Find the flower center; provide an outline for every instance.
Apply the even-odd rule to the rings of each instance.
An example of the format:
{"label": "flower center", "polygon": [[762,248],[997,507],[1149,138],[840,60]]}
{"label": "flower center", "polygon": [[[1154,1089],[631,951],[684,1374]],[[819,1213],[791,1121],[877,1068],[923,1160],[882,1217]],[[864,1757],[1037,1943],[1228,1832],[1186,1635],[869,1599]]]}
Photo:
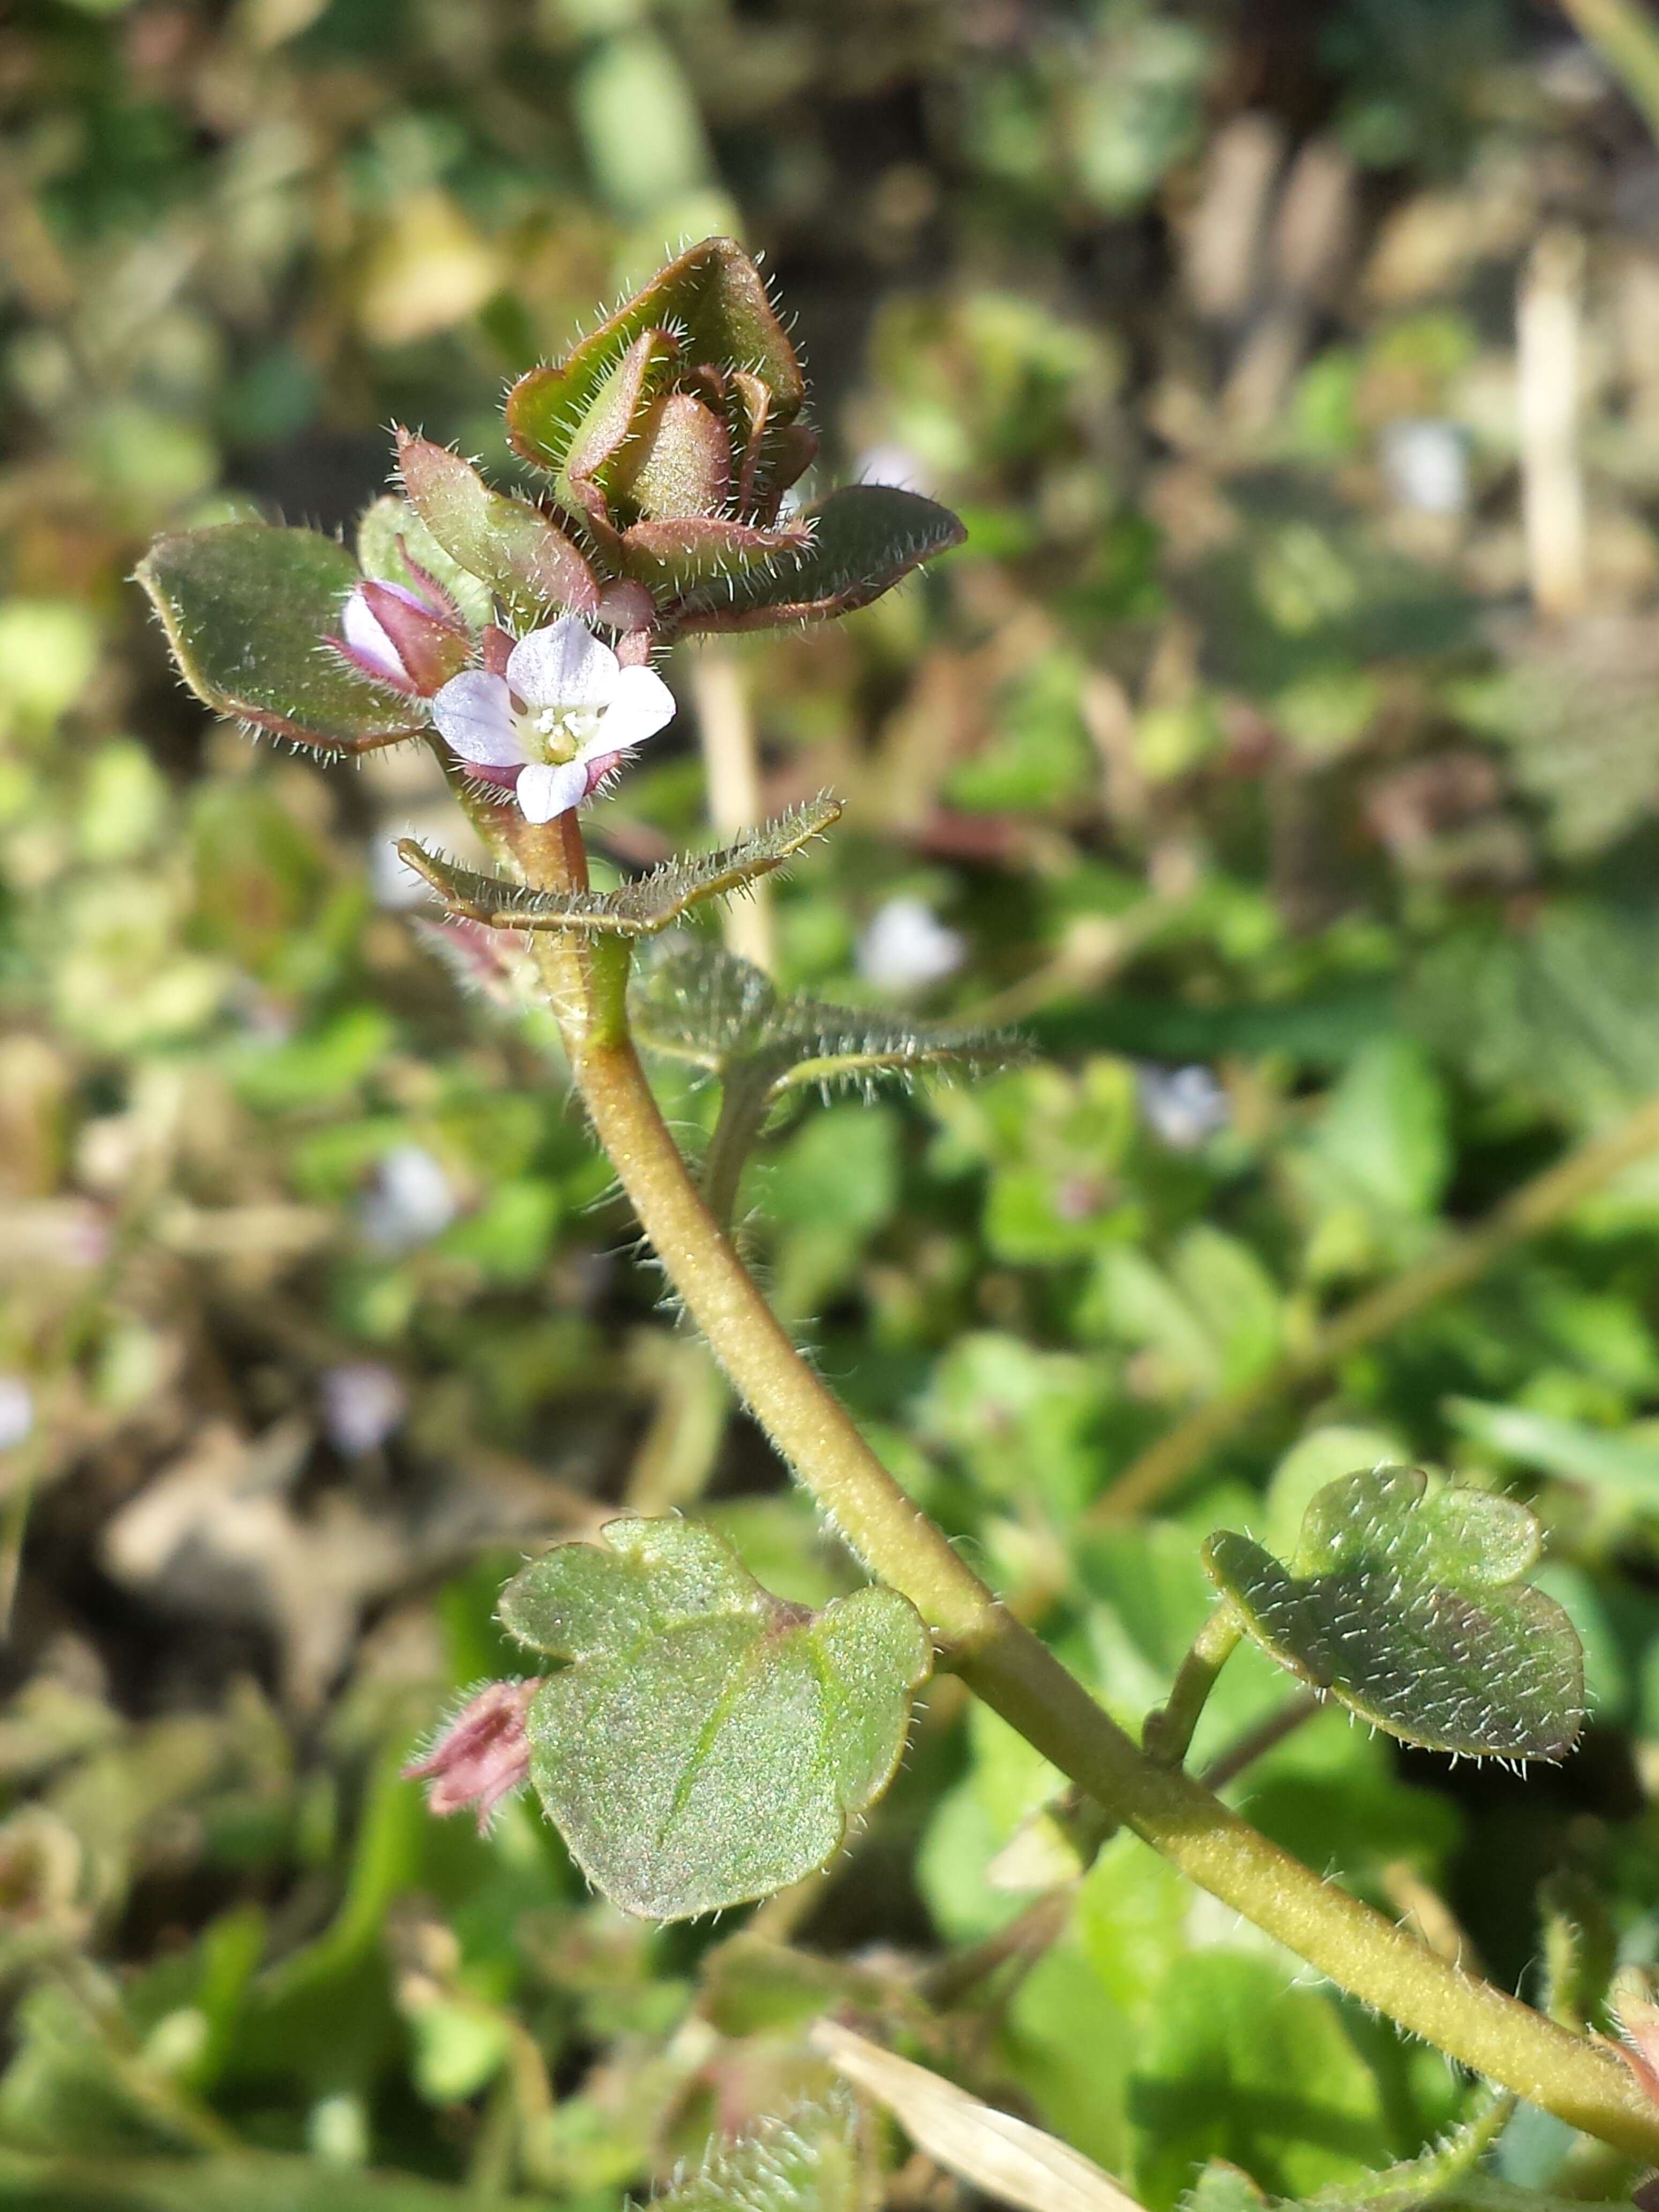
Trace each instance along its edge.
{"label": "flower center", "polygon": [[531,707],[514,717],[527,754],[550,765],[563,765],[577,759],[597,731],[600,719],[600,710],[589,707]]}

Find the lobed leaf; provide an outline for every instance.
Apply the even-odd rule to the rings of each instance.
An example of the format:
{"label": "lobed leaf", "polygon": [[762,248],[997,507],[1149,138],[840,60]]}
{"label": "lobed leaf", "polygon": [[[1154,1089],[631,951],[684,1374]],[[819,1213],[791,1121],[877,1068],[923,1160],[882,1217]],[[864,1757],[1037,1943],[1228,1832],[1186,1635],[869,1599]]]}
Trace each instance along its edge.
{"label": "lobed leaf", "polygon": [[1281,1664],[1402,1741],[1450,1753],[1555,1759],[1571,1748],[1583,1721],[1583,1656],[1569,1617],[1552,1598],[1519,1579],[1537,1560],[1540,1541],[1534,1517],[1519,1503],[1474,1490],[1437,1485],[1417,1469],[1383,1468],[1328,1483],[1308,1504],[1295,1557],[1289,1568],[1247,1536],[1220,1531],[1205,1545],[1205,1565],[1217,1588],[1237,1606],[1248,1633]]}
{"label": "lobed leaf", "polygon": [[668,863],[613,890],[599,891],[531,890],[462,866],[405,838],[398,846],[399,857],[433,886],[454,918],[513,930],[562,929],[588,934],[635,937],[654,935],[703,900],[726,896],[776,869],[836,820],[842,811],[839,802],[823,797],[797,807],[739,838],[731,848]]}
{"label": "lobed leaf", "polygon": [[323,642],[338,633],[341,604],[359,580],[358,564],[345,547],[316,532],[252,523],[233,523],[159,538],[136,572],[160,617],[179,668],[192,690],[216,711],[322,750],[362,750],[419,733],[425,725],[411,717],[408,703],[362,677]]}
{"label": "lobed leaf", "polygon": [[692,583],[665,615],[669,628],[696,631],[738,630],[842,615],[872,603],[924,562],[964,541],[965,529],[956,515],[934,501],[898,488],[850,484],[801,510],[795,521],[811,532],[811,541],[798,555],[785,552],[764,567],[747,568]]}
{"label": "lobed leaf", "polygon": [[487,584],[501,601],[516,627],[532,628],[559,611],[592,616],[599,607],[599,586],[583,555],[552,521],[526,501],[494,490],[461,456],[401,429],[398,433],[398,467],[409,501],[439,544],[462,568]]}
{"label": "lobed leaf", "polygon": [[805,997],[781,998],[758,969],[711,944],[695,942],[664,948],[638,976],[630,994],[630,1009],[640,1041],[650,1049],[721,1073],[741,1062],[769,1064],[774,1092],[797,1086],[870,1085],[884,1077],[907,1082],[924,1073],[1004,1063],[1019,1054],[1015,1040],[945,1026],[929,1027],[874,1010],[829,1005]]}
{"label": "lobed leaf", "polygon": [[767,1896],[823,1866],[841,1845],[848,1826],[886,1790],[903,1747],[912,1696],[932,1671],[929,1637],[914,1607],[895,1591],[869,1587],[815,1612],[781,1601],[756,1582],[723,1538],[688,1521],[639,1519],[611,1522],[600,1544],[562,1544],[522,1571],[502,1595],[500,1619],[511,1634],[562,1666],[538,1692],[528,1714],[532,1781],[577,1863],[597,1887],[627,1911],[663,1921],[687,1917]]}
{"label": "lobed leaf", "polygon": [[774,418],[787,420],[799,410],[805,397],[805,383],[793,348],[771,306],[763,281],[751,259],[734,240],[714,236],[689,248],[574,348],[558,366],[538,368],[519,380],[508,395],[506,411],[509,437],[522,458],[557,471],[604,384],[631,347],[647,331],[661,329],[677,332],[687,361],[754,372],[769,386]]}

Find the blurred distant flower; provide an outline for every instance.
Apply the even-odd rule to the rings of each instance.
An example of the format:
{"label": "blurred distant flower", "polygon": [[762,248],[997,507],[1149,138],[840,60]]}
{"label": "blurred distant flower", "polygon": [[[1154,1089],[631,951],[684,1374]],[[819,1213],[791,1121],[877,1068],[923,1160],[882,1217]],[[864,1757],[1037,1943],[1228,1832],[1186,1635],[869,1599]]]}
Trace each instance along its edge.
{"label": "blurred distant flower", "polygon": [[400,1377],[390,1368],[376,1361],[349,1362],[327,1370],[321,1378],[319,1391],[325,1431],[334,1449],[347,1457],[360,1457],[378,1449],[401,1425],[407,1413],[407,1392]]}
{"label": "blurred distant flower", "polygon": [[1463,438],[1455,425],[1439,420],[1408,419],[1389,423],[1381,440],[1381,462],[1392,495],[1399,505],[1425,514],[1457,516],[1466,510],[1468,501],[1467,456]]}
{"label": "blurred distant flower", "polygon": [[0,1376],[0,1449],[10,1449],[24,1442],[33,1427],[34,1411],[32,1393],[21,1379],[14,1376]]}
{"label": "blurred distant flower", "polygon": [[471,1698],[424,1755],[403,1769],[404,1778],[428,1780],[428,1805],[434,1815],[446,1816],[470,1806],[476,1808],[480,1833],[485,1831],[495,1806],[528,1780],[530,1749],[525,1723],[527,1710],[542,1681],[538,1679],[493,1681]]}
{"label": "blurred distant flower", "polygon": [[416,587],[368,579],[348,594],[341,611],[342,641],[330,641],[336,652],[370,680],[409,696],[430,696],[460,672],[471,655],[471,637],[452,599],[434,579],[412,568],[418,579]]}
{"label": "blurred distant flower", "polygon": [[450,748],[489,780],[511,788],[526,820],[544,823],[575,806],[630,752],[672,719],[676,703],[665,683],[647,666],[622,666],[617,655],[574,617],[565,617],[550,627],[530,633],[513,647],[503,675],[483,669],[468,670],[447,683],[433,702],[434,720]]}
{"label": "blurred distant flower", "polygon": [[907,447],[896,443],[883,443],[866,449],[859,455],[854,471],[856,481],[921,491],[932,489],[932,471],[919,456]]}
{"label": "blurred distant flower", "polygon": [[902,896],[889,900],[877,911],[859,940],[855,956],[860,974],[877,988],[900,994],[918,990],[950,976],[963,965],[968,950],[963,937],[941,921],[927,902],[913,896]]}
{"label": "blurred distant flower", "polygon": [[429,903],[430,891],[424,880],[404,861],[398,849],[403,832],[393,830],[379,833],[370,840],[368,856],[371,885],[376,904],[384,910],[401,912],[420,908]]}
{"label": "blurred distant flower", "polygon": [[363,1235],[370,1243],[386,1252],[399,1252],[427,1242],[442,1232],[454,1218],[458,1209],[455,1195],[441,1164],[427,1149],[410,1143],[392,1148],[380,1161],[374,1181],[361,1201],[358,1218]]}
{"label": "blurred distant flower", "polygon": [[1194,1151],[1228,1125],[1231,1111],[1226,1093],[1208,1067],[1195,1064],[1170,1070],[1148,1065],[1138,1069],[1139,1097],[1145,1120],[1166,1146],[1177,1152]]}

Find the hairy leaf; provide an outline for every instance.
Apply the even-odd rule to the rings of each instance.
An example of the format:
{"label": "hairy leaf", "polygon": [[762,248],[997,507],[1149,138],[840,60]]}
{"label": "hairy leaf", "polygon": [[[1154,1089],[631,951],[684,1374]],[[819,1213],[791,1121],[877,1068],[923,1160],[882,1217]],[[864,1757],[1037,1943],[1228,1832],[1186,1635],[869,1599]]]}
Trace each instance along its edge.
{"label": "hairy leaf", "polygon": [[807,526],[795,518],[773,527],[719,516],[693,515],[662,520],[642,520],[621,533],[614,543],[614,555],[629,575],[661,592],[708,592],[723,600],[726,594],[767,589],[767,580],[780,573],[793,574],[797,561],[808,556],[811,541]]}
{"label": "hairy leaf", "polygon": [[410,501],[436,540],[460,566],[488,585],[503,603],[516,626],[530,628],[562,611],[592,616],[599,604],[599,586],[584,556],[556,526],[528,501],[496,492],[460,455],[399,429],[398,439],[399,471]]}
{"label": "hairy leaf", "polygon": [[767,296],[765,284],[750,258],[733,240],[715,236],[685,251],[574,347],[558,366],[532,369],[513,387],[507,403],[507,428],[513,443],[523,458],[557,471],[601,387],[630,348],[649,330],[671,329],[680,335],[686,360],[757,373],[769,389],[774,418],[786,420],[799,410],[805,392],[799,362]]}
{"label": "hairy leaf", "polygon": [[605,1527],[603,1544],[562,1544],[525,1569],[503,1594],[500,1618],[519,1640],[564,1665],[539,1691],[529,1713],[532,1782],[579,1865],[599,1889],[629,1912],[675,1920],[763,1898],[822,1866],[841,1845],[848,1823],[885,1790],[902,1749],[913,1693],[932,1670],[928,1634],[911,1604],[893,1590],[866,1588],[815,1613],[771,1596],[713,1531],[678,1519],[620,1519]]}
{"label": "hairy leaf", "polygon": [[963,541],[964,526],[948,509],[919,495],[893,487],[852,484],[803,509],[795,520],[812,532],[810,544],[798,556],[785,554],[764,567],[733,571],[694,585],[666,612],[669,626],[693,631],[738,630],[836,616],[868,605],[921,563]]}
{"label": "hairy leaf", "polygon": [[1435,1486],[1419,1470],[1386,1467],[1330,1482],[1310,1501],[1295,1558],[1288,1568],[1249,1537],[1223,1531],[1208,1539],[1204,1559],[1213,1583],[1238,1607],[1248,1632],[1278,1662],[1402,1741],[1449,1753],[1525,1759],[1559,1757],[1573,1745],[1583,1720],[1583,1657],[1571,1621],[1555,1601],[1519,1579],[1537,1560],[1540,1543],[1534,1517],[1519,1503],[1470,1489]]}
{"label": "hairy leaf", "polygon": [[806,2108],[787,2121],[765,2122],[753,2133],[732,2142],[715,2140],[696,2171],[682,2176],[665,2193],[653,2199],[653,2212],[860,2212],[867,2200],[849,2107],[838,2101],[829,2106]]}
{"label": "hairy leaf", "polygon": [[777,868],[840,817],[840,803],[820,797],[743,836],[729,848],[663,865],[635,880],[609,891],[532,890],[499,878],[483,875],[428,851],[412,839],[399,842],[398,855],[438,891],[453,917],[513,930],[564,929],[587,934],[637,937],[658,933],[697,902],[730,894]]}
{"label": "hairy leaf", "polygon": [[216,711],[322,750],[360,750],[416,733],[424,726],[411,717],[408,704],[360,676],[323,642],[338,634],[341,604],[360,578],[357,563],[345,548],[319,532],[251,523],[235,523],[159,538],[137,572],[162,623],[179,670],[196,694]]}
{"label": "hairy leaf", "polygon": [[629,1006],[640,1040],[647,1048],[721,1073],[741,1062],[766,1064],[774,1092],[797,1086],[870,1086],[883,1077],[907,1082],[925,1073],[1005,1063],[1019,1054],[1017,1040],[955,1028],[921,1024],[875,1010],[829,1005],[805,997],[780,998],[762,971],[713,945],[701,941],[663,946],[635,979]]}

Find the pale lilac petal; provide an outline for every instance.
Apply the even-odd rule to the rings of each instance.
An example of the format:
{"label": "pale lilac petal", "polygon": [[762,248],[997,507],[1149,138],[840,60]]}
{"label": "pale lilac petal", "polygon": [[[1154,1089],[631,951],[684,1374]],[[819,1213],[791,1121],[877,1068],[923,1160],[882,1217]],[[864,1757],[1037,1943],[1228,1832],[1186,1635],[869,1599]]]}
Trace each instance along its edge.
{"label": "pale lilac petal", "polygon": [[590,746],[593,751],[613,752],[630,750],[664,727],[672,718],[678,709],[672,691],[654,672],[645,666],[630,666],[620,670],[607,708]]}
{"label": "pale lilac petal", "polygon": [[345,640],[359,658],[370,663],[374,669],[399,685],[407,682],[404,669],[392,640],[372,612],[360,588],[354,589],[343,605],[340,624]]}
{"label": "pale lilac petal", "polygon": [[586,792],[586,769],[579,761],[553,765],[537,763],[525,767],[516,784],[517,803],[527,820],[537,824],[548,822],[577,805]]}
{"label": "pale lilac petal", "polygon": [[566,616],[550,627],[530,633],[515,645],[507,664],[507,678],[516,696],[533,706],[605,708],[616,692],[619,666],[616,654],[574,617]]}
{"label": "pale lilac petal", "polygon": [[464,759],[494,767],[514,767],[526,757],[512,715],[508,684],[502,678],[483,670],[467,670],[447,681],[432,700],[432,714],[438,729],[453,750]]}

